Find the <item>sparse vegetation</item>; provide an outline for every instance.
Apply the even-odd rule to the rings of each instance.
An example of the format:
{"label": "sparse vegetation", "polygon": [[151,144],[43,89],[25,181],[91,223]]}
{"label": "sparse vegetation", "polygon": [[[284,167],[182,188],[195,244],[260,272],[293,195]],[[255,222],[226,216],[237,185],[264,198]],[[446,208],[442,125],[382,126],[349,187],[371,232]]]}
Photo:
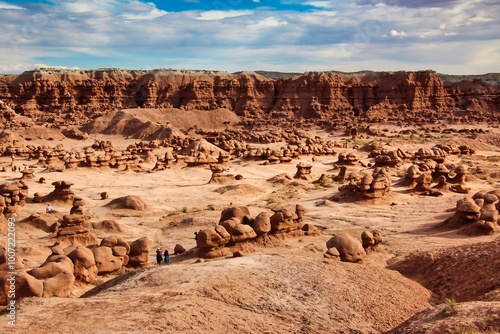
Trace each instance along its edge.
{"label": "sparse vegetation", "polygon": [[477,177],[477,178],[487,182],[489,184],[493,184],[494,182],[488,174],[484,173],[475,173],[474,176]]}
{"label": "sparse vegetation", "polygon": [[449,317],[457,314],[457,303],[455,299],[446,299],[444,308],[441,310],[440,314],[441,314],[446,317]]}
{"label": "sparse vegetation", "polygon": [[266,201],[268,205],[277,203],[278,202],[276,197],[274,193],[271,193],[267,195]]}
{"label": "sparse vegetation", "polygon": [[95,286],[98,286],[106,282],[105,281],[103,278],[99,277],[98,277],[92,281],[91,284]]}
{"label": "sparse vegetation", "polygon": [[453,327],[454,332],[457,334],[473,334],[480,333],[474,324],[469,324],[463,327],[457,325]]}
{"label": "sparse vegetation", "polygon": [[118,275],[122,275],[128,272],[128,270],[124,267],[120,268],[116,273]]}

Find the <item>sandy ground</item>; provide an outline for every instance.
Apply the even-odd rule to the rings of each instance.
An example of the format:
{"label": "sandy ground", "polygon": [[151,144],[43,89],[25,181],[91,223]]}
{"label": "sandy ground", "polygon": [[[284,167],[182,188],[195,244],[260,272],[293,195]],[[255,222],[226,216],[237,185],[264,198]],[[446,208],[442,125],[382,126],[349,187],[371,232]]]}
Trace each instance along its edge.
{"label": "sandy ground", "polygon": [[[428,197],[411,194],[406,187],[395,186],[402,175],[393,169],[392,194],[378,203],[361,202],[339,203],[327,200],[337,191],[339,185],[335,184],[330,188],[318,188],[303,180],[296,187],[270,183],[267,179],[283,173],[294,176],[297,162],[312,164],[312,174],[316,180],[322,173],[337,174],[332,168],[337,156],[304,156],[288,164],[262,165],[260,161],[232,161],[229,173],[242,175],[243,179],[235,183],[236,189],[223,193],[217,192],[221,185],[207,184],[212,174],[208,168],[190,168],[175,166],[165,171],[147,172],[80,169],[61,173],[36,171],[36,179],[43,176],[48,181],[44,184],[29,180],[30,196],[36,192],[49,193],[53,189],[51,182],[62,180],[74,182],[73,191],[85,201],[85,210],[94,222],[110,219],[117,221],[126,231],[124,237],[130,241],[146,236],[152,240],[151,267],[88,298],[77,298],[95,286],[76,287],[70,299],[27,299],[21,303],[17,333],[126,333],[131,332],[216,333],[379,333],[393,328],[417,312],[429,307],[431,293],[416,283],[384,267],[414,253],[495,240],[496,235],[469,237],[452,232],[435,231],[432,227],[450,217],[456,201],[465,195],[450,192],[441,197]],[[275,206],[301,203],[308,210],[303,223],[312,223],[322,231],[318,236],[285,239],[271,247],[251,247],[243,258],[214,260],[195,264],[195,259],[181,260],[173,256],[171,266],[154,266],[153,250],[159,245],[173,253],[174,245],[180,244],[188,250],[195,247],[194,232],[215,226],[218,222],[221,210],[230,206],[247,206],[254,216]],[[385,238],[379,252],[369,255],[362,264],[350,264],[327,261],[323,258],[327,240],[337,231],[345,231],[359,237],[362,231],[379,229]],[[55,242],[46,233],[31,226],[18,225],[18,253],[28,267],[39,266],[50,253],[49,246]],[[118,150],[135,141],[115,136],[94,135],[87,141],[59,139],[30,144],[54,146],[62,142],[66,149],[81,149],[92,144],[95,138],[110,139]],[[125,195],[139,195],[151,208],[142,212],[126,210],[110,210],[104,206],[113,199]],[[17,217],[18,222],[34,213],[45,214],[45,204],[28,203]],[[491,184],[480,180],[467,185],[472,188],[469,196],[480,190],[490,190],[499,185],[498,179]],[[417,143],[406,142],[402,148],[411,151],[434,146],[433,142]],[[0,172],[0,183],[19,179],[20,172]],[[53,208],[60,213],[69,213],[70,206],[54,203]],[[357,153],[360,158],[367,161],[367,153],[349,148],[338,150]],[[482,156],[500,155],[498,151],[486,150],[475,153]],[[459,163],[462,157],[450,156],[448,162]],[[110,199],[101,200],[99,194],[104,191],[109,193]],[[10,159],[0,157],[0,166],[10,164]],[[18,164],[30,165],[36,162],[18,160]],[[9,330],[2,319],[0,325],[1,331]],[[155,164],[142,164],[146,170]],[[320,132],[320,136],[329,137],[328,133]],[[107,234],[98,232],[100,239]],[[111,274],[103,280],[114,278]]]}

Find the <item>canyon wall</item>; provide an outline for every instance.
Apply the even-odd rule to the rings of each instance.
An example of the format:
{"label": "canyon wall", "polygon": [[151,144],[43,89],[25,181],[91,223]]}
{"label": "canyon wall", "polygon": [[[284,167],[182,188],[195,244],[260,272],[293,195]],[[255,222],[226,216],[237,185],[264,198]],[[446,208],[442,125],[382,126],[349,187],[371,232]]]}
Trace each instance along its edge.
{"label": "canyon wall", "polygon": [[406,72],[364,72],[357,74],[348,74],[336,72],[309,72],[288,78],[269,79],[262,75],[251,72],[232,74],[224,72],[167,70],[138,71],[115,69],[81,70],[40,69],[25,72],[20,75],[0,75],[0,110],[12,109],[15,113],[35,119],[72,124],[80,124],[114,110],[124,108],[176,108],[188,110],[212,110],[224,108],[243,116],[299,117],[330,120],[358,116],[371,120],[417,118],[429,121],[440,119],[471,121],[486,117],[498,120],[500,109],[500,87],[480,79],[465,81],[444,83],[434,71]]}

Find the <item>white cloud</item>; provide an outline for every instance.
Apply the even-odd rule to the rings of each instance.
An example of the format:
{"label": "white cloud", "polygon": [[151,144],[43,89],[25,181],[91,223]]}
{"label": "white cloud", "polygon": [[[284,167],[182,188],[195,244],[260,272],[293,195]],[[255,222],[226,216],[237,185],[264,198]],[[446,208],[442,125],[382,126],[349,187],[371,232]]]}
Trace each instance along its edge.
{"label": "white cloud", "polygon": [[397,30],[391,30],[390,33],[391,36],[394,37],[401,37],[399,38],[406,36],[406,33],[403,31],[398,32]]}
{"label": "white cloud", "polygon": [[154,8],[150,10],[152,11],[140,13],[125,13],[121,16],[125,18],[125,19],[134,20],[145,20],[157,18],[167,14],[167,12],[156,8]]}
{"label": "white cloud", "polygon": [[332,1],[323,1],[320,0],[316,1],[309,1],[305,2],[305,4],[311,6],[319,8],[332,8],[333,6]]}
{"label": "white cloud", "polygon": [[288,24],[288,22],[286,21],[281,21],[279,18],[275,17],[268,17],[254,24],[248,25],[249,29],[253,29],[254,30],[258,29],[273,28]]}
{"label": "white cloud", "polygon": [[0,1],[0,10],[3,9],[7,9],[12,10],[10,9],[16,10],[20,10],[25,9],[25,8],[18,6],[10,4]]}
{"label": "white cloud", "polygon": [[[57,0],[58,5],[27,6],[25,10],[0,10],[0,71],[8,72],[31,68],[38,63],[88,67],[94,62],[96,68],[109,66],[143,68],[153,63],[157,67],[190,67],[236,71],[258,69],[290,71],[338,69],[348,71],[367,69],[420,69],[433,68],[439,71],[472,72],[484,71],[489,65],[489,72],[498,71],[498,31],[500,6],[493,2],[478,1],[458,2],[453,6],[430,7],[386,5],[363,5],[367,0],[298,2],[298,0],[287,0],[289,4],[314,4],[316,9],[303,12],[263,7],[251,10],[164,12],[152,3],[135,0]],[[440,54],[452,57],[448,47],[458,54],[459,46],[468,50],[470,45],[483,59],[467,51],[468,57],[457,57],[453,66],[440,58]],[[417,57],[412,56],[411,50],[428,50]]]}
{"label": "white cloud", "polygon": [[66,0],[60,0],[59,2],[64,9],[73,13],[91,13],[104,12],[113,13],[126,19],[133,20],[144,20],[156,18],[167,14],[166,11],[158,9],[154,3],[150,2],[145,3],[139,0],[85,0],[87,1],[77,0],[72,1]]}
{"label": "white cloud", "polygon": [[249,15],[253,14],[253,10],[232,10],[222,11],[216,10],[213,10],[209,11],[201,12],[199,16],[195,19],[200,20],[210,21],[215,20],[222,20],[226,18],[230,18]]}

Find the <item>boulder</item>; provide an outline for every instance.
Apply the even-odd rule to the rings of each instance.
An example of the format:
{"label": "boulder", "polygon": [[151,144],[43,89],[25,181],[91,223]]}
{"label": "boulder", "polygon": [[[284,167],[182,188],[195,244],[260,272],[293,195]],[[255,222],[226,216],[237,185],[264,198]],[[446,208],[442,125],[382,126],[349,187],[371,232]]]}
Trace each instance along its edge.
{"label": "boulder", "polygon": [[180,244],[176,244],[174,248],[174,254],[182,254],[186,252],[185,248],[181,245]]}
{"label": "boulder", "polygon": [[105,232],[114,233],[126,233],[126,230],[117,222],[113,220],[102,220],[104,221],[96,222],[92,222],[92,225],[93,229],[100,230]]}
{"label": "boulder", "polygon": [[339,261],[341,261],[340,254],[338,250],[334,247],[333,248],[329,248],[325,254],[325,257],[333,259]]}
{"label": "boulder", "polygon": [[115,256],[111,248],[106,246],[100,246],[96,247],[92,247],[91,250],[93,252],[96,265],[99,274],[105,274],[114,272],[120,269],[124,266],[124,256]]}
{"label": "boulder", "polygon": [[113,236],[108,236],[102,239],[100,245],[101,246],[106,246],[112,248],[116,246],[120,246],[124,248],[125,248],[125,254],[122,255],[127,255],[130,251],[130,246],[128,242],[123,238],[119,236],[117,236],[111,235]]}
{"label": "boulder", "polygon": [[256,216],[252,226],[254,231],[258,235],[262,235],[270,232],[271,230],[271,222],[270,215],[266,212],[261,212]]}
{"label": "boulder", "polygon": [[93,252],[88,248],[82,246],[78,246],[78,247],[66,255],[70,258],[74,265],[74,275],[76,280],[85,283],[90,283],[96,278],[98,274],[98,270],[95,261]]}
{"label": "boulder", "polygon": [[251,226],[243,224],[238,224],[231,232],[231,237],[230,242],[235,243],[244,242],[252,239],[256,237],[257,235],[256,233]]}
{"label": "boulder", "polygon": [[202,230],[198,232],[198,235],[196,241],[198,248],[214,248],[221,247],[227,244],[230,240],[231,236],[222,225],[218,225],[215,229]]}
{"label": "boulder", "polygon": [[327,249],[336,248],[340,254],[340,259],[345,262],[360,262],[366,257],[366,253],[361,242],[356,238],[348,234],[344,233],[340,233],[332,236],[333,237],[326,242]]}
{"label": "boulder", "polygon": [[227,232],[231,233],[232,229],[234,229],[237,225],[241,224],[241,220],[239,218],[233,217],[229,219],[219,223],[219,225],[223,226],[225,228]]}
{"label": "boulder", "polygon": [[130,248],[129,257],[128,261],[127,266],[132,267],[143,267],[149,265],[149,250],[151,247],[151,241],[147,237],[143,237],[134,241],[130,244]]}
{"label": "boulder", "polygon": [[[16,292],[16,299],[18,300],[25,297],[42,297],[43,293],[43,281],[37,279],[24,271],[19,271],[21,272],[17,272],[15,284]],[[8,296],[10,287],[9,276],[5,274],[0,274],[0,305],[7,305],[9,299]]]}
{"label": "boulder", "polygon": [[63,272],[70,273],[72,276],[74,272],[74,267],[73,263],[70,258],[65,255],[50,255],[43,264],[39,267],[28,271],[28,274],[38,279],[43,280],[56,276]]}
{"label": "boulder", "polygon": [[126,196],[122,197],[116,198],[106,205],[105,206],[111,209],[126,209],[139,211],[143,211],[148,209],[149,207],[148,206],[140,197],[136,196]]}
{"label": "boulder", "polygon": [[72,286],[75,280],[74,274],[67,272],[61,272],[55,276],[48,278],[43,281],[43,297],[64,297],[66,298],[70,296]]}
{"label": "boulder", "polygon": [[244,217],[246,216],[250,216],[250,213],[247,207],[231,207],[226,209],[221,212],[221,216],[219,222],[222,222],[234,217],[239,219],[242,222],[244,222]]}

